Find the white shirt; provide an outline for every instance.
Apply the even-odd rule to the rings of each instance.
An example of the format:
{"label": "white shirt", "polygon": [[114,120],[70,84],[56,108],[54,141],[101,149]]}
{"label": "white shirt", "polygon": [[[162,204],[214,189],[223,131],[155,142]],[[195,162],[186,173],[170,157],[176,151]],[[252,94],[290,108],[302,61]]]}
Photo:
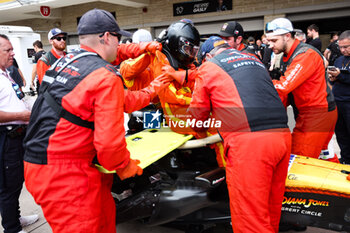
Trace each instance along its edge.
{"label": "white shirt", "polygon": [[[9,78],[9,74],[8,70],[4,71],[0,68],[0,111],[9,112],[19,112],[27,110],[26,106],[24,102],[18,98],[12,86],[12,84],[10,80],[6,77],[6,73],[7,74]],[[18,121],[11,121],[13,122],[0,123],[0,125],[17,124],[25,124],[28,122]]]}

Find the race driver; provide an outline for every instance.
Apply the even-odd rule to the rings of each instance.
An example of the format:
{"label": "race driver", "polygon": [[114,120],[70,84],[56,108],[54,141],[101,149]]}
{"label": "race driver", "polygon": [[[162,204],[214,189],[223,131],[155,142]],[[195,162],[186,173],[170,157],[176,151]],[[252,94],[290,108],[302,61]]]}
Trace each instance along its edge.
{"label": "race driver", "polygon": [[[294,38],[293,27],[291,22],[285,18],[278,18],[266,24],[266,35],[269,42],[270,46],[275,54],[283,52],[283,61],[281,65],[283,73],[279,80],[273,80],[274,85],[286,107],[290,104],[293,106],[296,124],[292,134],[292,153],[317,158],[320,156],[322,149],[326,150],[333,134],[337,118],[337,113],[336,106],[333,95],[329,87],[325,71],[324,61],[322,55],[313,47],[301,42]],[[336,162],[339,162],[335,154],[331,154],[319,158]]]}
{"label": "race driver", "polygon": [[[27,189],[42,208],[46,219],[52,228],[53,233],[115,233],[115,203],[110,191],[113,180],[113,175],[100,173],[91,162],[96,155],[99,163],[108,170],[115,171],[122,180],[131,177],[142,174],[142,169],[137,165],[138,161],[132,160],[126,146],[123,114],[126,102],[132,102],[129,95],[124,97],[124,91],[121,78],[117,76],[116,69],[109,63],[116,59],[119,40],[118,36],[124,34],[111,14],[105,10],[95,9],[89,11],[82,16],[78,25],[78,33],[81,46],[80,50],[66,56],[51,69],[47,71],[42,82],[39,96],[33,108],[33,112],[24,142],[25,148],[25,180]],[[160,86],[163,80],[158,78],[156,84],[152,84],[146,91],[151,91]],[[149,92],[148,102],[151,96]]]}
{"label": "race driver", "polygon": [[[215,127],[211,127],[205,132],[195,132],[189,127],[179,127],[181,122],[186,122],[190,117],[187,112],[192,96],[195,85],[197,69],[193,63],[196,55],[199,49],[200,40],[200,36],[198,31],[191,20],[183,19],[170,25],[167,29],[163,36],[157,39],[162,43],[162,52],[165,56],[167,62],[163,62],[163,66],[162,69],[165,75],[173,78],[174,80],[168,87],[161,90],[158,94],[164,113],[165,118],[173,131],[184,134],[192,134],[197,138],[201,138],[217,134],[217,131]],[[224,167],[226,163],[223,157],[224,153],[222,141],[217,143],[209,146],[216,151],[216,158],[219,167]],[[178,123],[176,125],[170,123]],[[170,64],[170,66],[165,64]]]}
{"label": "race driver", "polygon": [[[256,57],[248,55],[237,50],[226,48],[225,43],[215,47],[206,54],[206,60],[199,69],[196,76],[196,82],[189,111],[196,121],[196,125],[212,117],[222,122],[222,126],[218,130],[224,142],[227,184],[229,192],[232,228],[235,233],[278,233],[281,210],[291,146],[291,135],[287,123],[287,116],[283,105],[272,83],[268,73],[263,64]],[[222,39],[218,37],[210,37],[202,46],[210,47],[205,43],[214,43]],[[196,126],[194,130],[201,131],[206,128]]]}

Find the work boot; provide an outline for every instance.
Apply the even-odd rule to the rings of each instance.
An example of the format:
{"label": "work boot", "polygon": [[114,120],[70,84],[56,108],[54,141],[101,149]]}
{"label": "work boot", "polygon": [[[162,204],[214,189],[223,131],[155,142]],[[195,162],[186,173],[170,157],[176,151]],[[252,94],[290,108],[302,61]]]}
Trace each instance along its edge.
{"label": "work boot", "polygon": [[36,222],[39,218],[40,217],[36,214],[32,215],[26,216],[23,216],[19,218],[21,226],[24,227],[32,224]]}

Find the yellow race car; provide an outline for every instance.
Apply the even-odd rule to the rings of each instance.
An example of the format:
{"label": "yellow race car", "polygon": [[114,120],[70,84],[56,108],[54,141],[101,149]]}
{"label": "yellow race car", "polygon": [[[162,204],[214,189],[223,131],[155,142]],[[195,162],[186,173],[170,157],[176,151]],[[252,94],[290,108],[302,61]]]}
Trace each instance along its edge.
{"label": "yellow race car", "polygon": [[[168,129],[147,129],[127,137],[126,139],[132,158],[139,159],[144,170],[143,175],[122,181],[116,176],[112,192],[116,202],[117,210],[117,223],[134,220],[142,220],[143,224],[152,225],[170,224],[189,233],[200,233],[215,225],[226,224],[227,232],[231,232],[229,202],[226,185],[224,168],[218,168],[215,157],[215,152],[206,145],[210,144],[220,139],[217,135],[204,139],[190,140],[192,136],[177,134]],[[347,178],[350,173],[350,166],[291,154],[286,183],[286,189],[283,201],[281,224],[311,226],[339,231],[350,231],[350,182]],[[101,167],[102,172],[108,172]]]}
{"label": "yellow race car", "polygon": [[288,174],[286,182],[286,189],[282,205],[282,222],[297,223],[329,229],[337,231],[350,231],[350,182],[348,179],[350,172],[350,166],[296,155],[291,155]]}

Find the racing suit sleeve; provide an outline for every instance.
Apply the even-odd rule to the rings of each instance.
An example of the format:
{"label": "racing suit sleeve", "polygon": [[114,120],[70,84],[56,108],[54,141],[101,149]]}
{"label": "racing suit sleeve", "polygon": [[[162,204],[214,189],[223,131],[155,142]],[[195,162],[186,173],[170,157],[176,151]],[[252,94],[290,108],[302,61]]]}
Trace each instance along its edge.
{"label": "racing suit sleeve", "polygon": [[125,61],[123,61],[120,67],[120,72],[123,78],[125,86],[129,89],[134,90],[138,90],[146,86],[153,80],[153,75],[149,68],[148,70],[147,68],[150,64],[150,55],[146,53],[145,53],[134,59],[129,59]]}
{"label": "racing suit sleeve", "polygon": [[124,80],[131,80],[135,78],[141,73],[149,66],[150,62],[150,56],[147,54],[143,54],[138,57],[134,59],[130,59],[123,61],[120,67],[120,73],[122,76]]}
{"label": "racing suit sleeve", "polygon": [[49,66],[42,61],[40,59],[37,63],[36,67],[37,69],[38,80],[40,84],[41,84],[41,83],[46,71],[51,67]]}
{"label": "racing suit sleeve", "polygon": [[284,76],[280,76],[280,80],[272,80],[274,85],[282,100],[283,100],[287,94],[291,92],[295,89],[314,74],[316,70],[321,68],[325,70],[323,59],[314,51],[309,49],[304,53],[302,53],[295,57],[294,59],[285,72]]}

